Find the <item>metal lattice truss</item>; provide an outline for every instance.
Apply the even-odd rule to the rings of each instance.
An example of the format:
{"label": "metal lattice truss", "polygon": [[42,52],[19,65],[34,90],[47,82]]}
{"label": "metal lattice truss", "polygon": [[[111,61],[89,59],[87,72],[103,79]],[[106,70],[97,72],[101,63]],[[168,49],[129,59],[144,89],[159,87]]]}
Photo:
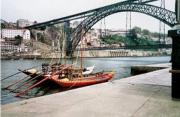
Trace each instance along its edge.
{"label": "metal lattice truss", "polygon": [[85,34],[92,26],[105,17],[115,13],[122,12],[128,12],[126,11],[137,12],[142,13],[153,17],[163,22],[169,26],[171,27],[175,25],[176,23],[176,17],[175,12],[173,12],[169,10],[159,7],[147,4],[133,3],[118,3],[120,4],[116,4],[101,8],[94,12],[93,15],[92,15],[88,17],[79,24],[72,34],[71,38],[72,48],[69,50],[75,50],[76,46],[77,46],[81,39],[81,36]]}
{"label": "metal lattice truss", "polygon": [[98,8],[90,10],[75,14],[63,17],[56,19],[55,19],[48,21],[40,23],[25,27],[25,28],[32,29],[44,29],[48,26],[54,25],[57,24],[66,22],[78,19],[89,17],[93,15],[94,13],[95,12],[101,9],[106,8],[110,6],[113,6],[117,4],[128,3],[136,3],[143,4],[153,2],[158,0],[125,0],[127,1],[123,1],[118,3],[113,4]]}

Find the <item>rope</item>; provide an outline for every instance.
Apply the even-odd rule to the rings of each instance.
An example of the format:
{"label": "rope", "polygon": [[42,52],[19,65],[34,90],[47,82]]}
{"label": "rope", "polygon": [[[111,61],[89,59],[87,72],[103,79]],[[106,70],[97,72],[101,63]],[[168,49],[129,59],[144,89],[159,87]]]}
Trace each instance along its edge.
{"label": "rope", "polygon": [[19,86],[12,90],[12,92],[21,87],[25,85],[31,83],[29,82],[34,80],[41,75],[43,74],[41,72],[40,74],[33,78],[26,80],[28,81],[23,82],[23,84],[19,85]]}
{"label": "rope", "polygon": [[31,76],[27,76],[23,78],[22,79],[15,82],[1,89],[7,89],[15,85],[16,84],[20,83],[21,82],[25,79]]}

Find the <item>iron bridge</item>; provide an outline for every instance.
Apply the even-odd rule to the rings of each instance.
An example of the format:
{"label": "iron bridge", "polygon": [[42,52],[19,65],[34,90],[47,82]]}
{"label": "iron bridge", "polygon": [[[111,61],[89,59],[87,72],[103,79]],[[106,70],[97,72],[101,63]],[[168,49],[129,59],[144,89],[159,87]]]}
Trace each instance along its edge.
{"label": "iron bridge", "polygon": [[99,21],[104,18],[110,15],[121,12],[136,12],[148,15],[157,19],[161,21],[171,27],[172,27],[177,23],[176,19],[176,15],[175,12],[156,6],[148,4],[148,3],[154,1],[158,1],[156,0],[128,0],[126,1],[117,3],[110,5],[91,10],[76,14],[61,18],[41,23],[26,27],[24,28],[33,29],[39,29],[47,27],[45,26],[50,26],[56,24],[69,21],[78,19],[82,18],[86,18],[72,31],[71,36],[71,38],[68,43],[67,46],[67,55],[70,55],[74,52],[71,50],[75,50],[81,39],[82,35],[85,35],[92,27],[94,25]]}

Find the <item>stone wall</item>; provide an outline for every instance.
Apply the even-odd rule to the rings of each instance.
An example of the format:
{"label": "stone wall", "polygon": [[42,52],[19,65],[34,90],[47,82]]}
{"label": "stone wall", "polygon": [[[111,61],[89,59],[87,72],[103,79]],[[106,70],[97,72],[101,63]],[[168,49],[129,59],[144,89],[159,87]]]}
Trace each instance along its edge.
{"label": "stone wall", "polygon": [[[126,57],[131,56],[154,56],[163,55],[163,52],[157,51],[144,51],[128,50],[92,50],[94,51],[90,50],[92,51],[83,51],[83,57],[124,57],[128,56]],[[80,56],[80,52],[76,52],[75,51],[74,56]]]}

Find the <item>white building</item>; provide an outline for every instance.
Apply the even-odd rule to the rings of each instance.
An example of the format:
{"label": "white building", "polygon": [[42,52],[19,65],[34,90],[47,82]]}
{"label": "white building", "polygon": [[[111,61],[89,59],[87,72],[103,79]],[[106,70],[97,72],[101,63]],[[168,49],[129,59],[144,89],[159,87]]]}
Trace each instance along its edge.
{"label": "white building", "polygon": [[1,36],[3,39],[8,38],[14,38],[19,35],[20,36],[24,38],[22,39],[30,40],[30,31],[26,29],[2,29]]}
{"label": "white building", "polygon": [[122,29],[106,29],[106,35],[113,35],[126,36],[126,33],[128,33],[126,30]]}
{"label": "white building", "polygon": [[8,54],[7,52],[17,52],[18,50],[18,46],[15,45],[11,43],[7,42],[5,42],[2,38],[0,42],[1,55]]}

